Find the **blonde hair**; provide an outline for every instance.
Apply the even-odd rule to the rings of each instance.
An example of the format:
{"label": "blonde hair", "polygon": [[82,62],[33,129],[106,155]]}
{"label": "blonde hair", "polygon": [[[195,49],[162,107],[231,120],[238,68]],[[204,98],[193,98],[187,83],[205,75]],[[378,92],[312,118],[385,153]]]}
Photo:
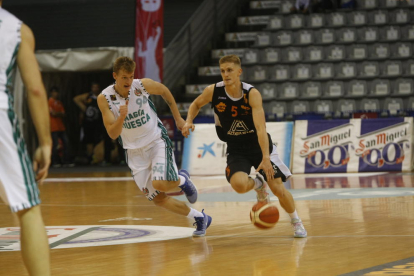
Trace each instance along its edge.
{"label": "blonde hair", "polygon": [[131,58],[123,56],[116,59],[113,66],[113,72],[117,73],[121,70],[123,70],[129,73],[131,73],[135,71],[136,64],[135,63]]}
{"label": "blonde hair", "polygon": [[236,55],[227,55],[220,58],[219,63],[220,65],[224,63],[235,63],[233,64],[240,66],[241,68],[241,63],[240,58]]}

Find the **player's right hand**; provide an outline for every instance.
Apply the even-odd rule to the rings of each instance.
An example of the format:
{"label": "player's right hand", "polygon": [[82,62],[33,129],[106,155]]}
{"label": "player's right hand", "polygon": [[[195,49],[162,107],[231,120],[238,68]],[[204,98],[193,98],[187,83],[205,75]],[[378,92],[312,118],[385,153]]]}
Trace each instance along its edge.
{"label": "player's right hand", "polygon": [[181,131],[183,136],[187,139],[190,134],[190,128],[192,132],[194,132],[195,128],[195,127],[193,123],[190,123],[186,122],[183,127]]}
{"label": "player's right hand", "polygon": [[33,160],[33,168],[36,174],[36,182],[37,180],[39,184],[42,184],[43,180],[46,178],[48,174],[48,170],[51,162],[51,146],[49,145],[47,146],[40,146],[36,149],[35,154]]}
{"label": "player's right hand", "polygon": [[126,118],[126,117],[128,113],[128,106],[129,100],[126,100],[125,105],[121,105],[119,109],[120,113],[120,115],[122,118]]}

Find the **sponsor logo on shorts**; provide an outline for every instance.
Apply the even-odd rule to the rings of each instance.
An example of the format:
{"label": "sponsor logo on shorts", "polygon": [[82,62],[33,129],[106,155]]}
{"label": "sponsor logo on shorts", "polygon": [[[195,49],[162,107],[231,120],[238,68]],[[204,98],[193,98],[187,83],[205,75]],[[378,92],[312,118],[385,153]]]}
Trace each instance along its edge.
{"label": "sponsor logo on shorts", "polygon": [[[64,248],[87,247],[138,243],[165,240],[178,239],[192,236],[193,228],[183,227],[140,225],[84,225],[80,226],[50,226],[46,227],[50,248]],[[20,228],[13,227],[7,228],[0,228],[0,252],[16,251],[20,251]]]}
{"label": "sponsor logo on shorts", "polygon": [[226,173],[227,177],[230,177],[230,171],[231,173],[230,168],[228,165],[226,168]]}

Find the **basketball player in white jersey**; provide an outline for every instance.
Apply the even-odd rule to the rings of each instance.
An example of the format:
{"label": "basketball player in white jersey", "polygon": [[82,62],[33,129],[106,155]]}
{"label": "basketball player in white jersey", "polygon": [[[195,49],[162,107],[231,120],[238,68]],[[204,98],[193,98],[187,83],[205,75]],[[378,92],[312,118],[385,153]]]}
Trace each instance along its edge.
{"label": "basketball player in white jersey", "polygon": [[[51,153],[51,139],[47,100],[46,92],[43,85],[37,61],[34,54],[35,42],[31,29],[14,16],[0,7],[0,150],[0,198],[17,214],[20,224],[20,231],[21,249],[24,263],[30,275],[50,275],[49,245],[39,205],[40,201],[36,180],[40,182],[47,176]],[[31,115],[36,129],[40,145],[36,151],[32,166],[18,123],[13,107],[12,82],[16,66],[18,66],[27,91],[27,97]]]}
{"label": "basketball player in white jersey", "polygon": [[170,108],[178,129],[182,128],[185,123],[180,114],[175,101],[169,89],[162,84],[147,78],[141,79],[134,79],[135,63],[130,57],[120,57],[115,62],[113,68],[113,76],[116,83],[104,89],[98,97],[98,105],[102,113],[104,124],[109,136],[113,139],[118,139],[126,152],[126,160],[135,181],[138,186],[148,199],[157,205],[177,214],[183,215],[195,220],[196,229],[192,236],[204,236],[212,220],[210,216],[189,207],[184,203],[165,194],[179,190],[183,191],[190,203],[195,203],[198,195],[197,190],[191,180],[187,171],[183,170],[178,171],[174,160],[173,147],[166,130],[158,117],[150,95],[161,95]]}
{"label": "basketball player in white jersey", "polygon": [[[293,196],[284,186],[282,182],[291,176],[291,172],[279,157],[276,147],[272,142],[271,137],[266,131],[266,126],[261,94],[256,88],[249,84],[240,81],[240,76],[242,72],[240,58],[234,55],[221,57],[219,62],[221,74],[223,81],[209,86],[194,101],[190,106],[182,133],[186,138],[190,134],[189,129],[195,130],[193,122],[201,107],[209,103],[214,110],[216,125],[216,130],[219,138],[227,143],[227,157],[226,178],[236,192],[245,193],[255,188],[258,194],[258,201],[269,201],[268,195],[266,191],[266,180],[274,195],[278,197],[280,203],[291,218],[291,223],[294,229],[294,237],[306,237],[307,233],[296,211]],[[252,166],[259,172],[254,180],[249,175]]]}

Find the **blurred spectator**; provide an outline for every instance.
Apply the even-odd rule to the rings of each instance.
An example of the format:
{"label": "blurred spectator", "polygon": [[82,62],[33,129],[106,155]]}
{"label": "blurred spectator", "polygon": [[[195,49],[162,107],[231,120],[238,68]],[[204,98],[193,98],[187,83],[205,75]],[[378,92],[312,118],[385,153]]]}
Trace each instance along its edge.
{"label": "blurred spectator", "polygon": [[301,12],[304,14],[308,14],[309,12],[309,10],[310,0],[296,0],[296,1],[295,5],[291,8],[291,11],[292,13]]}
{"label": "blurred spectator", "polygon": [[[48,102],[50,115],[50,119],[51,133],[53,143],[52,152],[52,167],[60,167],[63,161],[63,166],[73,167],[74,165],[70,158],[69,151],[69,144],[64,123],[63,122],[63,117],[65,117],[65,110],[62,103],[59,99],[59,92],[57,87],[52,87],[50,91],[50,97]],[[62,161],[59,153],[59,152],[62,149]]]}
{"label": "blurred spectator", "polygon": [[97,96],[101,93],[100,88],[98,83],[94,82],[91,85],[91,92],[84,93],[74,97],[74,101],[81,110],[82,111],[81,116],[83,132],[83,137],[82,141],[86,146],[87,155],[88,159],[88,163],[93,164],[98,162],[93,159],[95,147],[102,141],[105,133],[105,131],[102,119],[101,113],[98,107],[97,100]]}
{"label": "blurred spectator", "polygon": [[117,141],[118,140],[113,140],[108,136],[110,135],[105,135],[104,138],[104,160],[99,164],[102,166],[108,166],[114,163],[117,163],[121,165],[127,164],[125,162],[125,151],[122,146],[121,147]]}
{"label": "blurred spectator", "polygon": [[332,11],[337,9],[338,5],[338,0],[313,0],[311,8],[313,13],[319,13],[327,11]]}
{"label": "blurred spectator", "polygon": [[341,8],[348,9],[355,9],[356,7],[356,0],[342,0],[341,3]]}

